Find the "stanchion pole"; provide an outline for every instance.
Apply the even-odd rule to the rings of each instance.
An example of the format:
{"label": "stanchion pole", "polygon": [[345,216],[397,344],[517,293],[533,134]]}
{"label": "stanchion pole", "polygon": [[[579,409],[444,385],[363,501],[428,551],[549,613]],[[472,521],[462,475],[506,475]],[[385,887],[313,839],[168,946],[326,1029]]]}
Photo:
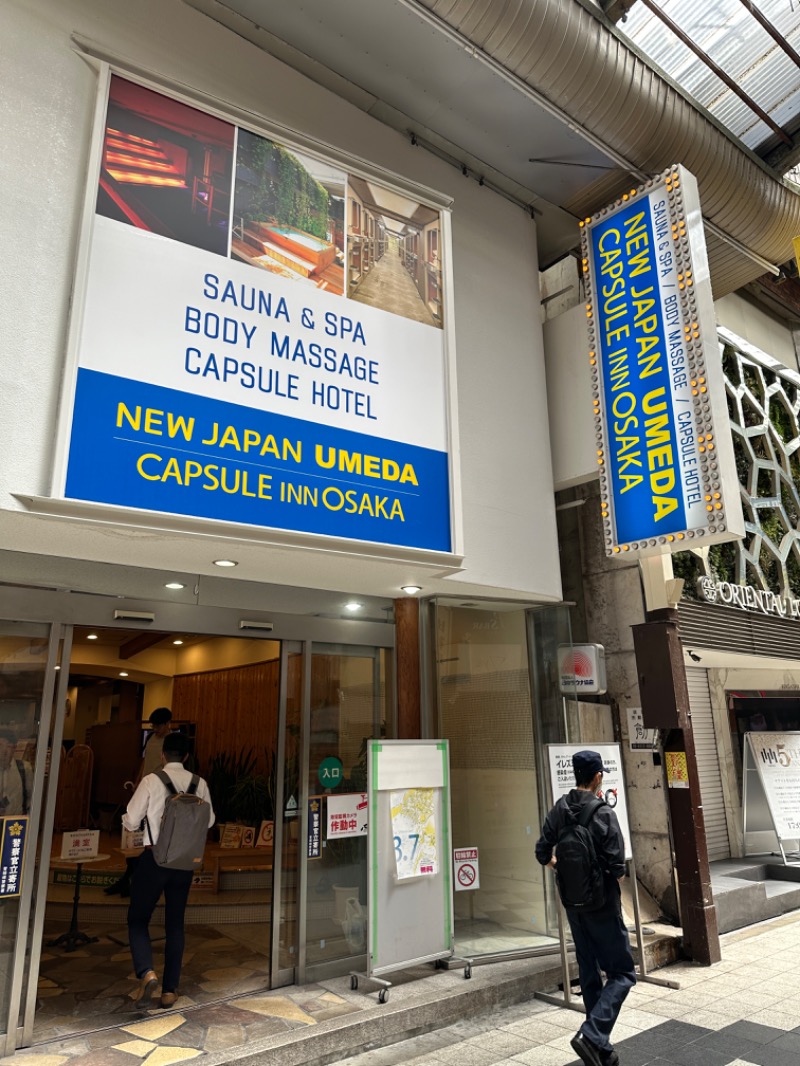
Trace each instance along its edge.
{"label": "stanchion pole", "polygon": [[628,871],[631,881],[632,897],[634,912],[634,922],[639,955],[639,972],[637,977],[639,981],[673,989],[680,989],[680,984],[676,981],[650,976],[647,971],[647,963],[638,892],[638,884],[634,859],[630,858],[628,862]]}
{"label": "stanchion pole", "polygon": [[563,907],[558,899],[557,905],[559,940],[562,969],[563,996],[538,991],[534,993],[534,998],[562,1008],[570,1009],[581,1013],[585,1013],[584,1005],[573,1000],[571,993],[568,952]]}

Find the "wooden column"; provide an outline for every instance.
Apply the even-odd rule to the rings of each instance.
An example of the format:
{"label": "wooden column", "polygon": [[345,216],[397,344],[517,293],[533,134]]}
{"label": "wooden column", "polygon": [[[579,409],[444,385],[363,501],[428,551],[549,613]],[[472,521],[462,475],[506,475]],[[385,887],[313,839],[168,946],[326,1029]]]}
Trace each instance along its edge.
{"label": "wooden column", "polygon": [[675,610],[667,609],[648,612],[648,622],[632,626],[644,726],[667,731],[663,747],[665,755],[672,753],[686,769],[688,787],[667,788],[667,799],[672,829],[679,894],[679,904],[685,951],[692,960],[708,965],[721,959],[719,936],[711,886],[707,846],[686,675]]}
{"label": "wooden column", "polygon": [[420,739],[421,725],[420,662],[419,637],[419,601],[412,596],[394,600],[396,635],[397,739]]}

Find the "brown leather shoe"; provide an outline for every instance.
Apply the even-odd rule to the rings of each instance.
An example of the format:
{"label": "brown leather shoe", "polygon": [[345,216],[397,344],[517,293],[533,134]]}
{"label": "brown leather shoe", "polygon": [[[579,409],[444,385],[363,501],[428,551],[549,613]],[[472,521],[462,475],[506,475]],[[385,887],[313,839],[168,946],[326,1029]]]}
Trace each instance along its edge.
{"label": "brown leather shoe", "polygon": [[176,992],[162,992],[160,1003],[162,1009],[169,1009],[174,1006],[178,997]]}
{"label": "brown leather shoe", "polygon": [[158,986],[158,979],[156,973],[151,969],[146,972],[140,980],[138,991],[134,998],[138,1006],[144,1006],[150,1003],[153,994]]}

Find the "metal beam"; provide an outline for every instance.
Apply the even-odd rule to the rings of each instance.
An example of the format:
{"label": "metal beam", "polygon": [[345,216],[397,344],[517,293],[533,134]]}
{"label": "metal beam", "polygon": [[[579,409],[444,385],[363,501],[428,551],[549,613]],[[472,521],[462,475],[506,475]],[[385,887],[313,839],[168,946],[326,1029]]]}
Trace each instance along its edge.
{"label": "metal beam", "polygon": [[783,143],[792,146],[792,141],[788,134],[745,92],[737,84],[698,44],[662,10],[654,0],[640,0],[647,8],[669,28],[672,33],[676,36],[716,74],[730,90],[736,94],[779,138]]}
{"label": "metal beam", "polygon": [[129,659],[161,642],[167,638],[168,634],[160,632],[156,633],[151,633],[143,632],[132,638],[120,645],[118,653],[118,659]]}
{"label": "metal beam", "polygon": [[778,45],[795,64],[800,68],[800,55],[788,42],[777,29],[764,15],[755,5],[752,0],[739,0],[742,4],[752,16],[773,39]]}

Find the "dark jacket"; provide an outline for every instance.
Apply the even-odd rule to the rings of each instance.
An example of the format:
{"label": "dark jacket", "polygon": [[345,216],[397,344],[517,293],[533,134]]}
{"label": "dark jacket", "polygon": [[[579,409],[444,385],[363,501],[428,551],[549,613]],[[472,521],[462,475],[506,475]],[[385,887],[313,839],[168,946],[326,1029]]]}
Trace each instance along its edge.
{"label": "dark jacket", "polygon": [[[589,823],[597,854],[605,872],[616,880],[626,874],[624,841],[617,817],[612,808],[605,804],[596,811]],[[548,814],[543,825],[541,836],[535,846],[536,858],[543,866],[550,862],[561,831],[567,819],[567,808],[571,809],[576,818],[583,805],[593,801],[596,797],[589,790],[575,788],[568,795],[560,798]]]}

